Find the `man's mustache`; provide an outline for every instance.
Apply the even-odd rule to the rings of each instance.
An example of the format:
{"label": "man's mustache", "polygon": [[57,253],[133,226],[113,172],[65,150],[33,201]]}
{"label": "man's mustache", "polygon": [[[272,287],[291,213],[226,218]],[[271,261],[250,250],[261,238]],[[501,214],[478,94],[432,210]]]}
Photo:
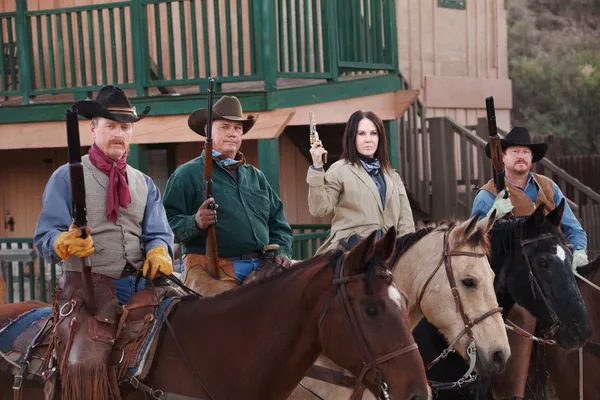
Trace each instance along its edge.
{"label": "man's mustache", "polygon": [[125,145],[125,141],[122,139],[114,139],[109,141],[109,144],[118,144]]}

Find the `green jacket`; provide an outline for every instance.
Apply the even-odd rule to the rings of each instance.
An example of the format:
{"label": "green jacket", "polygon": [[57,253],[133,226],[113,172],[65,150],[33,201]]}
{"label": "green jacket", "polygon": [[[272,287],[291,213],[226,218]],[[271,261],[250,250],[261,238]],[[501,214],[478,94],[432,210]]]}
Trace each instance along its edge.
{"label": "green jacket", "polygon": [[[238,167],[238,182],[234,179],[228,171],[213,161],[213,197],[219,206],[217,213],[216,233],[219,257],[234,257],[261,250],[267,244],[280,244],[277,254],[283,254],[291,258],[292,254],[292,230],[285,217],[282,202],[278,196],[272,189],[263,173],[249,164],[244,164]],[[163,201],[169,223],[175,235],[175,241],[182,243],[182,253],[205,254],[206,231],[198,229],[195,222],[195,214],[204,200],[203,187],[204,155],[179,166],[167,182]]]}

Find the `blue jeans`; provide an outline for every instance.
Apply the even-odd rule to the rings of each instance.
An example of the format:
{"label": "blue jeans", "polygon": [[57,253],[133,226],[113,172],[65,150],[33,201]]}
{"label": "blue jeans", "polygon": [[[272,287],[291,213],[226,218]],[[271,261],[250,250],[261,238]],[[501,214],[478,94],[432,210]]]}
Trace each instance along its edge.
{"label": "blue jeans", "polygon": [[136,289],[135,285],[136,277],[135,275],[133,276],[128,276],[121,278],[117,279],[113,279],[116,291],[116,295],[120,306],[126,304],[135,291],[142,290],[145,286],[145,278],[140,278]]}

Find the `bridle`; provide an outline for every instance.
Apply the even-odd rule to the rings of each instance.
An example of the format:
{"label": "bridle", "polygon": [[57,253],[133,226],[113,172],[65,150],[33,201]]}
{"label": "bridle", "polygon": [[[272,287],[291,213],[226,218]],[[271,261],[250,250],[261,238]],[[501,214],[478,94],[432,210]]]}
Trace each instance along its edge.
{"label": "bridle", "polygon": [[[370,351],[358,322],[355,314],[350,304],[346,288],[346,284],[353,280],[362,279],[367,279],[367,272],[349,276],[344,276],[344,270],[343,266],[346,255],[345,253],[340,256],[335,267],[331,293],[327,301],[318,321],[318,328],[320,332],[324,320],[333,300],[336,295],[341,304],[344,311],[345,319],[349,326],[355,346],[361,355],[363,367],[356,381],[350,400],[361,399],[365,388],[362,383],[367,373],[373,368],[379,382],[379,387],[381,395],[379,398],[385,400],[389,400],[390,398],[387,392],[387,385],[382,376],[381,372],[377,366],[394,358],[418,349],[417,343],[413,343],[400,349],[375,359]],[[388,283],[393,285],[393,278],[391,273],[387,268],[383,271],[378,271],[377,276],[385,279]]]}
{"label": "bridle", "polygon": [[503,308],[499,307],[493,308],[472,320],[466,314],[463,302],[457,287],[451,262],[451,257],[461,256],[474,257],[476,258],[487,257],[487,253],[481,253],[450,250],[448,238],[454,227],[444,231],[443,246],[443,251],[438,265],[428,278],[419,295],[417,304],[420,306],[428,285],[439,270],[444,265],[447,278],[451,288],[456,307],[456,312],[460,314],[465,327],[461,332],[439,356],[426,366],[426,370],[429,370],[439,361],[455,351],[454,345],[467,333],[469,340],[466,346],[466,353],[469,358],[469,369],[457,382],[445,383],[430,381],[430,385],[432,389],[437,390],[449,389],[462,387],[469,383],[474,382],[478,375],[474,372],[476,361],[476,344],[474,334],[472,329],[477,324],[496,313],[501,313]]}
{"label": "bridle", "polygon": [[540,296],[549,314],[553,324],[547,329],[548,336],[553,336],[562,324],[558,316],[552,307],[547,297],[542,290],[536,277],[533,272],[529,258],[525,251],[525,247],[538,241],[542,240],[555,238],[555,236],[549,233],[545,233],[532,239],[521,239],[520,244],[522,253],[526,261],[528,269],[528,274],[531,290],[534,300],[537,300],[536,293]]}

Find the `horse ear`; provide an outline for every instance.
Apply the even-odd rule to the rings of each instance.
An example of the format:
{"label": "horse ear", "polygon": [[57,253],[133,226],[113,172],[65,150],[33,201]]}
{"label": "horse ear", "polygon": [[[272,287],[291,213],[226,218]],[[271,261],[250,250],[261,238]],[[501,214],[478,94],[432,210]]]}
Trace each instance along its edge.
{"label": "horse ear", "polygon": [[535,235],[539,233],[540,229],[544,222],[544,207],[545,207],[544,203],[541,203],[529,217],[525,221],[523,225],[524,233],[525,231],[525,236]]}
{"label": "horse ear", "polygon": [[478,213],[472,217],[468,220],[460,224],[458,228],[459,231],[462,231],[462,236],[466,238],[470,237],[476,230],[478,225],[479,213]]}
{"label": "horse ear", "polygon": [[346,256],[346,262],[347,274],[351,275],[363,272],[366,268],[366,265],[368,261],[373,254],[374,248],[376,231],[374,231],[366,238],[362,240],[350,250]]}
{"label": "horse ear", "polygon": [[485,217],[477,223],[477,229],[485,233],[489,232],[490,230],[493,226],[495,222],[496,210],[494,209],[490,215]]}
{"label": "horse ear", "polygon": [[546,214],[546,219],[555,226],[557,226],[558,227],[561,223],[564,212],[565,206],[565,198],[563,198],[557,207],[555,207],[547,216]]}
{"label": "horse ear", "polygon": [[[373,255],[381,258],[382,260],[387,261],[392,255],[394,253],[397,236],[397,232],[395,226],[391,226],[383,237],[374,244],[374,248]],[[393,269],[393,266],[390,267]]]}

